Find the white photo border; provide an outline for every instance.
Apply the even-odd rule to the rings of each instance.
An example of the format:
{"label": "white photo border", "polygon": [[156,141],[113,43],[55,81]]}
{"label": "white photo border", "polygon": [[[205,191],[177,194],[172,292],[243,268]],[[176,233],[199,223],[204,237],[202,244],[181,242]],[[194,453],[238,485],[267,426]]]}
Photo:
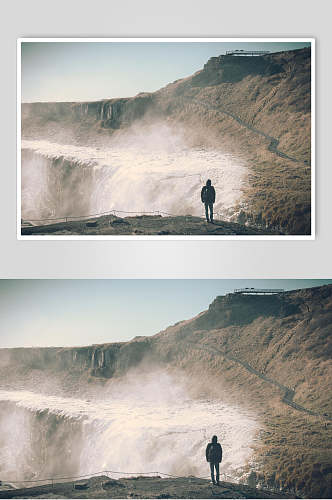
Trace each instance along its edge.
{"label": "white photo border", "polygon": [[[316,232],[316,161],[316,101],[315,97],[316,79],[316,50],[315,45],[316,39],[312,37],[275,37],[271,38],[257,37],[240,37],[232,38],[228,37],[222,38],[201,37],[191,38],[186,37],[140,38],[133,37],[99,38],[28,38],[17,38],[17,240],[51,240],[55,241],[64,240],[156,240],[219,240],[293,240],[316,240]],[[21,44],[26,42],[41,42],[45,43],[52,42],[62,43],[67,42],[89,43],[112,42],[134,43],[151,42],[178,42],[189,43],[216,42],[306,42],[311,43],[311,235],[186,235],[104,235],[100,236],[88,235],[70,235],[66,236],[58,235],[33,236],[21,234]]]}

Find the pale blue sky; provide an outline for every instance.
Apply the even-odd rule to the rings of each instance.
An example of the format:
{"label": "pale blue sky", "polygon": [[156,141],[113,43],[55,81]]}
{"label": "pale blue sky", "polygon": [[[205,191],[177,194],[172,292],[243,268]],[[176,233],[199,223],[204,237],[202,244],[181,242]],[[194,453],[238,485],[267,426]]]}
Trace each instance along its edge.
{"label": "pale blue sky", "polygon": [[332,284],[332,280],[0,280],[0,347],[55,346],[69,346],[130,340],[137,335],[152,335],[178,321],[191,318],[207,308],[216,296],[225,294],[239,287],[253,287],[294,289]]}
{"label": "pale blue sky", "polygon": [[49,101],[88,101],[109,98],[133,96],[140,92],[152,92],[177,79],[188,76],[201,69],[210,57],[223,54],[228,50],[235,49],[268,50],[272,52],[295,49],[310,45],[311,43],[295,42],[153,42],[22,42],[21,50],[22,54],[22,102]]}

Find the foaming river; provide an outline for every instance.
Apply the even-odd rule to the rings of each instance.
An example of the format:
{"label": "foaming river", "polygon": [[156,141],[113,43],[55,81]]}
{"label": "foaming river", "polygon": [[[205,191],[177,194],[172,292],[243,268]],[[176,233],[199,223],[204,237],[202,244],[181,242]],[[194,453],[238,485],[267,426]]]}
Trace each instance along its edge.
{"label": "foaming river", "polygon": [[89,215],[118,210],[120,216],[145,212],[159,212],[177,215],[189,215],[203,216],[203,206],[200,199],[201,188],[208,178],[212,180],[217,192],[215,212],[225,219],[236,216],[240,209],[243,190],[247,180],[247,169],[243,161],[215,150],[203,148],[188,148],[181,142],[161,143],[152,139],[146,144],[138,143],[134,141],[113,143],[100,147],[80,146],[68,144],[59,144],[43,140],[22,140],[22,218],[27,220]]}
{"label": "foaming river", "polygon": [[246,411],[216,401],[188,398],[182,389],[168,384],[169,380],[161,379],[160,384],[156,380],[145,385],[131,394],[128,385],[111,391],[105,391],[94,400],[55,396],[22,390],[0,390],[0,476],[2,480],[13,481],[61,476],[73,476],[111,470],[110,476],[119,477],[125,473],[141,474],[155,472],[178,475],[192,475],[208,477],[209,471],[205,458],[205,446],[214,433],[218,436],[223,448],[224,456],[221,471],[236,480],[240,477],[242,468],[250,458],[253,445],[259,426],[253,415]]}

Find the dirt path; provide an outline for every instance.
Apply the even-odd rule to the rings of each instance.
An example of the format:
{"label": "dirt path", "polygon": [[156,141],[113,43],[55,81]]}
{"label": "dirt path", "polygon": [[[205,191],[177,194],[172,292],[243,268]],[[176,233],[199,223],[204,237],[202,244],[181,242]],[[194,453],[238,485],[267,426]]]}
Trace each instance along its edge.
{"label": "dirt path", "polygon": [[316,416],[328,421],[332,421],[332,418],[321,413],[313,411],[298,404],[293,401],[296,394],[294,390],[265,375],[254,368],[246,362],[232,356],[228,355],[216,348],[211,348],[200,346],[195,345],[188,343],[186,344],[197,349],[204,350],[210,352],[214,354],[218,353],[219,354],[229,361],[239,364],[249,372],[255,375],[266,382],[279,388],[283,393],[281,401],[294,409],[313,416]]}
{"label": "dirt path", "polygon": [[283,152],[278,149],[279,140],[250,125],[233,113],[230,112],[224,108],[218,106],[214,106],[203,101],[196,100],[194,101],[190,98],[182,98],[184,99],[191,102],[191,103],[200,105],[208,109],[213,110],[226,115],[230,117],[243,126],[254,133],[259,135],[265,138],[270,142],[268,148],[269,151],[275,154],[280,157],[296,163],[299,163],[308,166],[308,162],[300,160],[294,157],[292,157]]}

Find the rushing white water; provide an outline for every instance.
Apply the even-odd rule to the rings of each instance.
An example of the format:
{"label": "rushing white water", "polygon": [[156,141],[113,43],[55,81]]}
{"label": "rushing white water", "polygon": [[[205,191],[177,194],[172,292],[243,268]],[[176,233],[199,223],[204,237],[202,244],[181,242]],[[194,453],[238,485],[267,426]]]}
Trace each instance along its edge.
{"label": "rushing white water", "polygon": [[203,208],[200,198],[201,187],[209,177],[217,190],[215,211],[228,220],[238,211],[243,189],[247,179],[247,169],[243,161],[215,150],[199,148],[188,148],[182,141],[175,138],[166,130],[162,136],[163,140],[159,140],[160,136],[150,136],[144,143],[143,138],[110,142],[107,146],[95,147],[53,143],[45,140],[22,140],[22,218],[27,219],[39,218],[87,215],[115,210],[133,212],[159,211],[177,215],[203,215]]}
{"label": "rushing white water", "polygon": [[105,470],[126,473],[162,472],[177,475],[191,475],[208,476],[209,472],[205,458],[205,447],[213,434],[217,434],[222,445],[224,454],[222,472],[237,478],[252,452],[251,447],[258,429],[258,424],[253,415],[243,410],[218,402],[204,399],[194,400],[187,397],[183,388],[177,385],[167,376],[160,376],[159,380],[152,377],[141,386],[137,383],[134,390],[129,389],[132,383],[118,384],[109,391],[105,390],[98,399],[92,400],[47,395],[29,391],[16,391],[0,390],[0,468],[1,478],[14,480],[33,478],[89,474]]}

